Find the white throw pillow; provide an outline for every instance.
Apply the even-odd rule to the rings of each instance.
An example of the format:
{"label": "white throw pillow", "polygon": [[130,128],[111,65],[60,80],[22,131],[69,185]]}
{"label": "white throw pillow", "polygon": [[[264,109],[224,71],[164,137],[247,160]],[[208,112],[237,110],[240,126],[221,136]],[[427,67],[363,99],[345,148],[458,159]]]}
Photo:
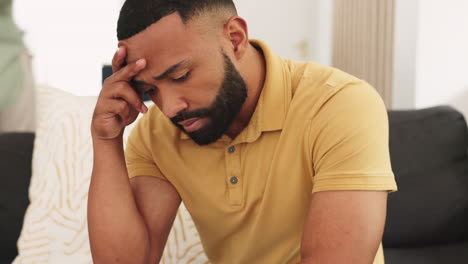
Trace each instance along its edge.
{"label": "white throw pillow", "polygon": [[[34,146],[31,183],[29,188],[30,204],[26,212],[22,230],[18,243],[19,254],[13,263],[18,264],[37,263],[60,264],[88,264],[92,262],[88,236],[86,216],[87,198],[92,168],[92,142],[90,132],[91,118],[97,97],[80,97],[46,86],[39,86],[38,91],[38,124]],[[202,247],[197,231],[189,214],[182,204],[178,213],[168,240],[161,263],[171,264],[196,263],[208,263]],[[131,130],[132,126],[127,128],[124,136],[125,140]]]}

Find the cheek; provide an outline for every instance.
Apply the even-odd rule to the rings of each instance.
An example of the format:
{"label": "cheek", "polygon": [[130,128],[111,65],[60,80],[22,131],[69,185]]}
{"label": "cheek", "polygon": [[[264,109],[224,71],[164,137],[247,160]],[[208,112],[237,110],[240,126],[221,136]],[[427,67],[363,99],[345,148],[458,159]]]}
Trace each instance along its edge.
{"label": "cheek", "polygon": [[210,106],[213,102],[218,94],[222,83],[222,78],[217,76],[210,75],[208,74],[196,80],[195,79],[191,82],[188,82],[185,91],[186,98],[190,101],[193,106],[197,108]]}
{"label": "cheek", "polygon": [[150,98],[153,103],[159,108],[160,108],[161,104],[161,102],[159,96],[155,95],[157,94],[153,94],[149,96],[151,97]]}

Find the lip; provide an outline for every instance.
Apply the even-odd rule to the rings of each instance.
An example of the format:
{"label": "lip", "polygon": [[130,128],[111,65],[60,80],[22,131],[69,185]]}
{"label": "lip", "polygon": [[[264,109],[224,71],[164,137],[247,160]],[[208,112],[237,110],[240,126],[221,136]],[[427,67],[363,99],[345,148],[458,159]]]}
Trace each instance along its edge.
{"label": "lip", "polygon": [[201,122],[200,118],[190,118],[192,119],[185,120],[181,122],[177,123],[182,126],[186,132],[192,132],[198,129],[199,129],[200,124]]}

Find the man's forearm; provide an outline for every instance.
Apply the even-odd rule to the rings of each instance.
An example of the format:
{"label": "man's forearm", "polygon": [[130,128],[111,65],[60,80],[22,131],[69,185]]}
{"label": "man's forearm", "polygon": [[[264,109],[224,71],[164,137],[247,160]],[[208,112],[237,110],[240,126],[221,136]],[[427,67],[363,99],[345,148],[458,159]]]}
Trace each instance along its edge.
{"label": "man's forearm", "polygon": [[92,254],[94,263],[147,263],[149,255],[150,245],[148,232],[143,219],[139,212],[133,195],[126,168],[122,140],[94,140],[94,163],[88,199],[88,225]]}

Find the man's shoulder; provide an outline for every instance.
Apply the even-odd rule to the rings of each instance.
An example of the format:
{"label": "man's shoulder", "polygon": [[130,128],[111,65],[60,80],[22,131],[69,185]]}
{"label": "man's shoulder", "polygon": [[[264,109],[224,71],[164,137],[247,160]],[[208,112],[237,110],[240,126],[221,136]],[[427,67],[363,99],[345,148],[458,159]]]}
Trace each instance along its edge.
{"label": "man's shoulder", "polygon": [[364,96],[370,95],[377,100],[379,99],[374,88],[365,81],[341,70],[314,62],[298,62],[287,60],[287,64],[290,70],[291,76],[291,81],[292,95],[291,106],[298,111],[315,116],[322,108],[324,104],[338,106],[344,103],[351,103],[357,101]]}
{"label": "man's shoulder", "polygon": [[317,88],[328,85],[339,89],[351,83],[360,82],[364,82],[353,75],[336,68],[324,65],[313,61],[307,62],[303,62],[291,60],[287,59],[285,62],[291,75],[291,80],[293,91],[296,91],[298,87],[302,87]]}

